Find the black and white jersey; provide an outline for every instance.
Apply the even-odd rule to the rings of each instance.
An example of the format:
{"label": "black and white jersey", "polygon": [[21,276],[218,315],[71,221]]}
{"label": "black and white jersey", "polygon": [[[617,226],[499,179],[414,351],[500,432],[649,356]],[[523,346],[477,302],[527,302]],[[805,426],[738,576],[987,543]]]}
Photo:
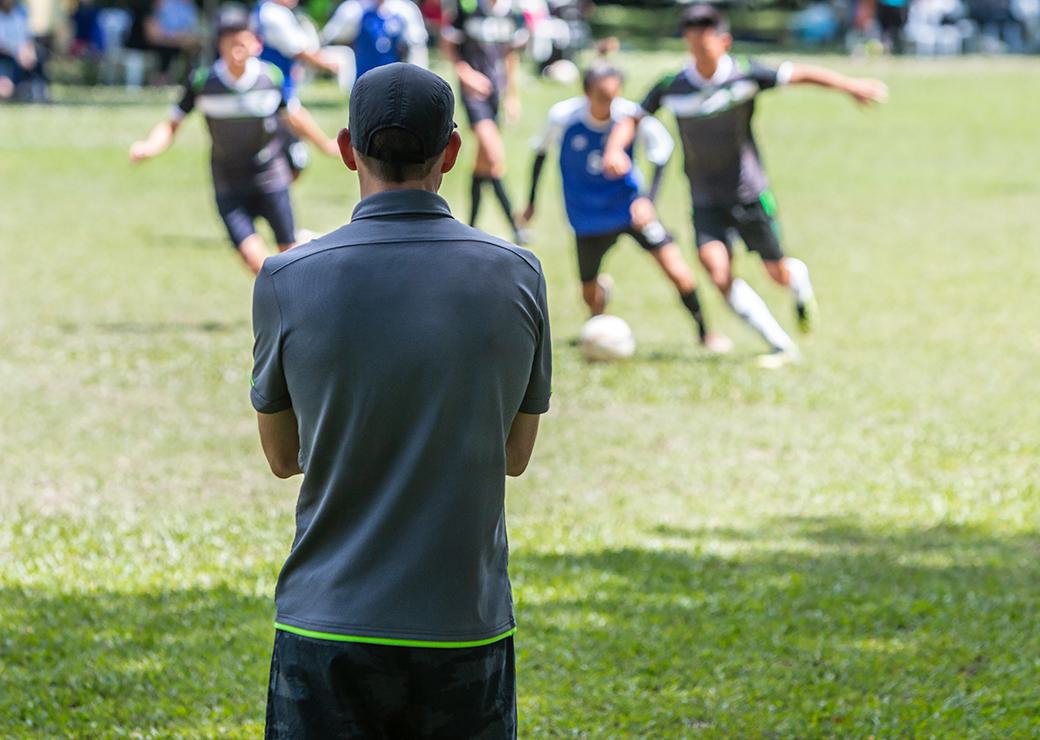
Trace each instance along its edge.
{"label": "black and white jersey", "polygon": [[444,38],[458,47],[460,58],[492,81],[499,92],[504,91],[506,84],[505,59],[510,52],[521,48],[528,42],[529,34],[520,4],[511,0],[458,0],[455,8],[450,13],[450,20],[441,31]]}
{"label": "black and white jersey", "polygon": [[685,156],[685,169],[690,185],[694,205],[731,205],[755,202],[769,186],[752,130],[756,96],[761,92],[789,81],[791,67],[789,63],[774,69],[745,58],[725,55],[711,79],[701,78],[692,63],[679,73],[665,77],[649,93],[641,107],[650,115],[664,107],[676,116]]}
{"label": "black and white jersey", "polygon": [[204,115],[212,141],[211,163],[215,191],[220,192],[248,190],[275,191],[288,187],[291,181],[289,164],[284,152],[279,115],[286,106],[282,90],[282,75],[274,66],[254,58],[247,62],[244,74],[237,80],[233,79],[222,61],[196,72],[171,114],[172,120],[179,121],[196,107]]}

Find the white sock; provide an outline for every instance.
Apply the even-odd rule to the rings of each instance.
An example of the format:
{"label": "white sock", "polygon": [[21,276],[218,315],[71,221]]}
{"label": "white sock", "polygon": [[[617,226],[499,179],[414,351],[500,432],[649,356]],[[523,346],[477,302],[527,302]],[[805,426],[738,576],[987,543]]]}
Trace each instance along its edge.
{"label": "white sock", "polygon": [[726,299],[734,312],[750,325],[754,329],[776,350],[788,350],[794,347],[794,342],[772,315],[762,298],[744,281],[738,278],[734,280]]}
{"label": "white sock", "polygon": [[789,257],[784,257],[784,264],[790,276],[790,288],[794,294],[797,302],[802,305],[812,300],[814,294],[807,265],[800,259]]}

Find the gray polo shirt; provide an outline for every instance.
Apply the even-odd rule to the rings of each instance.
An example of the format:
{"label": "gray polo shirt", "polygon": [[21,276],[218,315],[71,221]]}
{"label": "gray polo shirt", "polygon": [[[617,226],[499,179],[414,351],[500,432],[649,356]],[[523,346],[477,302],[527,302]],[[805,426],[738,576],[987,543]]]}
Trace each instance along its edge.
{"label": "gray polo shirt", "polygon": [[255,283],[253,313],[255,340],[252,403],[261,414],[293,408],[299,424],[302,481],[296,515],[297,534],[276,586],[277,628],[317,637],[391,644],[446,646],[480,644],[507,636],[514,630],[504,509],[506,439],[516,412],[539,414],[549,409],[551,354],[545,282],[539,262],[530,252],[455,221],[444,199],[422,190],[379,193],[358,203],[350,225],[266,261]]}

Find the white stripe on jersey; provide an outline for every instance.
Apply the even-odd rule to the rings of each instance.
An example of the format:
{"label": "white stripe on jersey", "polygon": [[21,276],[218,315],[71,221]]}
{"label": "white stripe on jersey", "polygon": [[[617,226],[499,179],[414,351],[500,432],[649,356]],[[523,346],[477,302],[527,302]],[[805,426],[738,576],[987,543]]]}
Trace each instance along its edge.
{"label": "white stripe on jersey", "polygon": [[269,90],[253,90],[243,93],[237,93],[210,95],[202,94],[197,97],[196,104],[200,111],[207,117],[219,119],[244,118],[263,118],[271,116],[277,112],[282,100],[282,94],[280,90],[273,89]]}
{"label": "white stripe on jersey", "polygon": [[758,83],[751,80],[740,80],[729,86],[716,89],[711,88],[694,93],[682,95],[664,95],[661,100],[662,105],[670,110],[678,117],[705,117],[717,114],[751,100],[760,90]]}

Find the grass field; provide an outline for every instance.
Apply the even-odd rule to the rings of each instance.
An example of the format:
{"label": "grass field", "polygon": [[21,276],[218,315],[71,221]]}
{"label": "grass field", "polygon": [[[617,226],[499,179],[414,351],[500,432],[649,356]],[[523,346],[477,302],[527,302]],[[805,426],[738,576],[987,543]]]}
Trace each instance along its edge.
{"label": "grass field", "polygon": [[[865,114],[840,97],[802,89],[767,95],[760,102],[759,131],[780,201],[788,247],[813,268],[825,322],[804,345],[805,365],[770,373],[751,362],[762,345],[706,290],[709,317],[738,343],[730,358],[704,357],[670,288],[636,246],[621,244],[607,264],[619,283],[613,310],[629,320],[641,342],[636,359],[620,365],[587,366],[570,343],[584,317],[555,174],[544,183],[534,248],[547,266],[556,343],[555,396],[530,471],[509,489],[522,736],[677,737],[1040,737],[1040,438],[1039,147],[1037,61],[871,62],[862,67],[834,58],[839,67],[888,80],[892,104]],[[172,92],[134,101],[65,92],[69,106],[0,109],[0,377],[4,395],[0,433],[0,736],[254,737],[261,734],[277,572],[291,542],[296,482],[279,482],[266,473],[248,400],[251,281],[227,245],[212,207],[201,122],[193,120],[169,154],[135,171],[126,161],[126,147],[163,115]],[[357,198],[356,182],[335,161],[317,160],[294,193],[300,223],[321,232],[346,221]],[[523,123],[510,131],[510,183],[518,199],[527,182],[528,142],[550,105],[571,91],[529,79]],[[675,161],[662,200],[663,217],[691,254],[687,196]],[[791,327],[790,298],[767,282],[755,259],[741,258],[739,268]],[[635,97],[675,58],[646,54],[626,60]],[[326,131],[343,124],[346,112],[326,87],[311,100]],[[462,215],[469,183],[461,172],[448,178],[444,192]],[[482,226],[501,232],[503,225],[489,206]]]}

